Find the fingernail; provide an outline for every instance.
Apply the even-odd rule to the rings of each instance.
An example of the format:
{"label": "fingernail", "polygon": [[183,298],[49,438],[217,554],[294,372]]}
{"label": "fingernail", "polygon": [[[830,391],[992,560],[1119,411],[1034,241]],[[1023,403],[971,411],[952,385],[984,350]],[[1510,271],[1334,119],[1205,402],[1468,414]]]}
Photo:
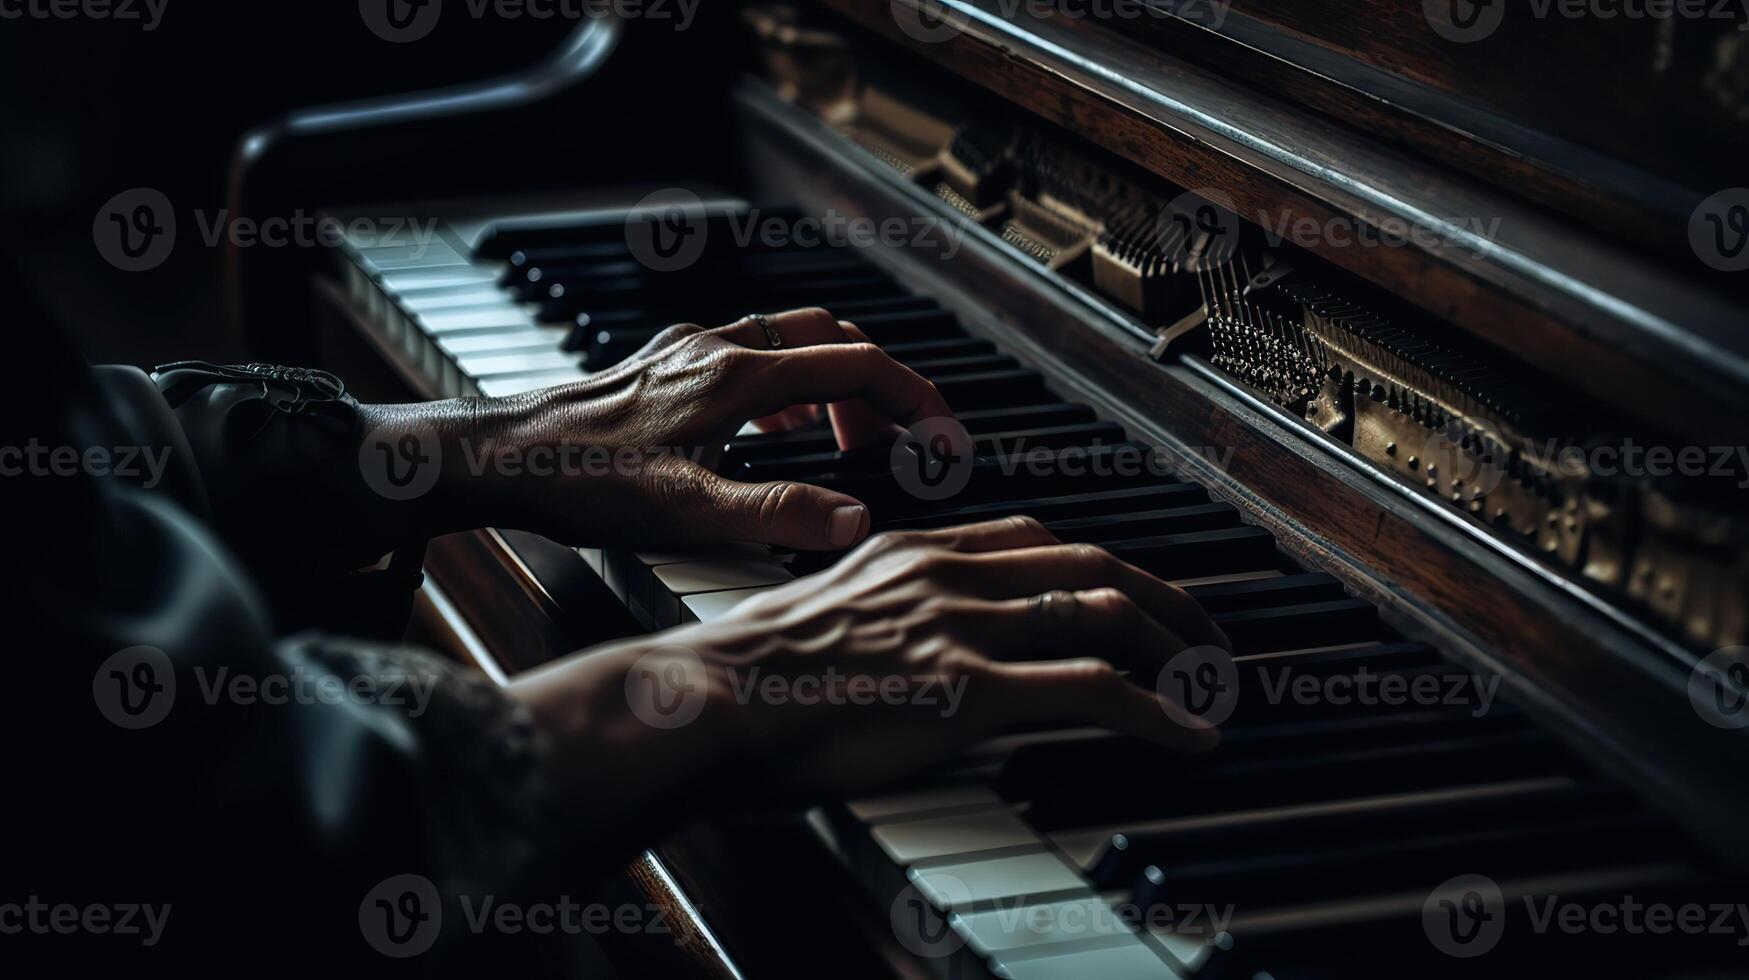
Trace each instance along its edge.
{"label": "fingernail", "polygon": [[834,509],[829,522],[828,541],[834,547],[843,548],[848,547],[856,540],[866,514],[866,507],[859,505],[848,505]]}

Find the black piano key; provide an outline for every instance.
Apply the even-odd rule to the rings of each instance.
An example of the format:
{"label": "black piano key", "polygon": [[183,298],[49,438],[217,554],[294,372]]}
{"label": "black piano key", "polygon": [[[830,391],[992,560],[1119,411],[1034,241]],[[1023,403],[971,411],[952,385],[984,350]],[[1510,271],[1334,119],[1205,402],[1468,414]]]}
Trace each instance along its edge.
{"label": "black piano key", "polygon": [[1271,749],[1275,758],[1258,759],[1255,748],[1245,753],[1217,751],[1205,759],[1185,759],[1125,738],[1093,736],[1023,746],[1006,760],[996,780],[1002,796],[1025,805],[1028,822],[1044,830],[1058,830],[1240,809],[1301,804],[1514,778],[1565,774],[1572,766],[1571,757],[1545,734],[1527,730],[1498,730],[1498,723],[1471,737],[1418,739],[1380,728],[1372,734],[1378,745],[1316,754],[1317,739],[1281,739]]}
{"label": "black piano key", "polygon": [[936,382],[937,390],[955,412],[1012,405],[1032,404],[1050,399],[1050,393],[1041,374],[1032,369],[1015,369],[1011,370],[951,376]]}
{"label": "black piano key", "polygon": [[[884,445],[865,449],[780,456],[745,462],[732,472],[736,479],[755,482],[783,479],[807,480],[817,474],[886,474],[891,468],[892,449]],[[1124,441],[1124,429],[1112,423],[1091,422],[1034,429],[1025,429],[987,434],[974,438],[974,453],[991,457],[1004,449],[1015,452],[1036,448],[1059,449]]]}
{"label": "black piano key", "polygon": [[1582,814],[1628,812],[1638,806],[1631,794],[1614,786],[1557,779],[1483,783],[1416,794],[1370,797],[1327,804],[1214,814],[1176,821],[1158,821],[1115,830],[1087,870],[1096,889],[1129,888],[1147,865],[1169,864],[1193,856],[1204,860],[1297,850],[1314,843],[1320,847],[1342,847],[1384,838],[1426,835],[1443,829],[1473,827],[1504,820],[1563,819]]}
{"label": "black piano key", "polygon": [[1596,863],[1599,854],[1630,849],[1654,858],[1659,850],[1646,839],[1659,822],[1642,811],[1610,814],[1580,814],[1561,819],[1511,819],[1424,835],[1389,836],[1339,847],[1313,838],[1285,851],[1248,853],[1209,860],[1190,853],[1146,867],[1136,880],[1131,900],[1143,910],[1162,903],[1195,901],[1257,909],[1402,891],[1429,891],[1458,874],[1481,873],[1478,868],[1509,869],[1518,874],[1571,870]]}
{"label": "black piano key", "polygon": [[971,356],[933,358],[909,362],[907,366],[917,373],[932,380],[965,375],[971,375],[1014,370],[1021,366],[1015,358],[1005,355],[975,355]]}
{"label": "black piano key", "polygon": [[[963,411],[957,412],[956,417],[971,435],[1023,428],[1033,428],[1084,423],[1096,421],[1094,410],[1085,405],[1055,402],[1042,404]],[[744,461],[815,452],[830,452],[836,450],[837,444],[829,426],[823,423],[803,428],[738,436],[725,447],[724,465],[734,465]]]}
{"label": "black piano key", "polygon": [[875,532],[912,528],[924,529],[991,520],[1009,516],[1031,516],[1043,522],[1102,514],[1196,505],[1207,501],[1206,489],[1193,484],[1164,481],[1153,485],[1076,494],[1000,501],[956,506],[949,502],[945,508],[886,521],[876,520],[872,526]]}
{"label": "black piano key", "polygon": [[1378,628],[1376,610],[1370,603],[1355,599],[1334,599],[1314,603],[1229,611],[1216,614],[1212,617],[1233,643],[1235,653],[1257,653],[1374,640]]}
{"label": "black piano key", "polygon": [[995,355],[997,351],[995,345],[987,340],[965,336],[952,338],[896,344],[883,347],[884,351],[895,360],[907,365],[944,359]]}
{"label": "black piano key", "polygon": [[1241,526],[1233,528],[1105,542],[1102,546],[1117,556],[1157,576],[1170,580],[1202,578],[1271,568],[1275,560],[1275,542],[1267,530],[1252,526]]}
{"label": "black piano key", "polygon": [[1045,526],[1060,540],[1067,542],[1092,543],[1145,536],[1180,534],[1234,527],[1240,524],[1239,512],[1232,505],[1224,503],[1204,503],[1190,506],[1076,518],[1058,521],[1046,521]]}
{"label": "black piano key", "polygon": [[751,312],[779,311],[801,306],[829,306],[837,300],[872,298],[896,294],[898,288],[881,273],[857,273],[825,277],[777,277],[752,281],[709,283],[664,283],[637,277],[590,283],[587,288],[570,288],[560,282],[525,298],[538,306],[538,318],[545,322],[572,322],[579,314],[637,306],[649,310],[647,325],[662,326],[677,322],[695,322],[704,325],[723,325]]}
{"label": "black piano key", "polygon": [[871,314],[859,316],[852,322],[869,337],[871,342],[885,346],[955,336],[962,333],[955,315],[948,311],[938,309]]}
{"label": "black piano key", "polygon": [[1234,612],[1264,607],[1276,607],[1334,600],[1345,597],[1340,582],[1332,576],[1322,573],[1303,573],[1272,578],[1192,586],[1186,590],[1209,614]]}

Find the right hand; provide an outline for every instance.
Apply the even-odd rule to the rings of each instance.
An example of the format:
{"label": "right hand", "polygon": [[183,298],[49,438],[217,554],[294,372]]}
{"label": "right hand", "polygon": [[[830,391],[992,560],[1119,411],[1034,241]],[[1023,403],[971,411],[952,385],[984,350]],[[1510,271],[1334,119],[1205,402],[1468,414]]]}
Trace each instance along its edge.
{"label": "right hand", "polygon": [[[706,729],[727,737],[753,771],[742,774],[772,788],[833,796],[867,790],[946,758],[971,744],[1017,726],[1098,725],[1187,753],[1206,751],[1219,742],[1217,730],[1156,693],[1154,683],[1170,658],[1192,645],[1232,649],[1223,633],[1187,594],[1089,544],[1063,544],[1031,518],[1014,518],[949,529],[888,534],[873,538],[828,571],[766,592],[738,606],[724,619],[651,637],[638,647],[646,671],[662,649],[706,672],[703,716],[716,716]],[[850,692],[857,683],[866,691],[862,703],[825,703],[824,691]]]}

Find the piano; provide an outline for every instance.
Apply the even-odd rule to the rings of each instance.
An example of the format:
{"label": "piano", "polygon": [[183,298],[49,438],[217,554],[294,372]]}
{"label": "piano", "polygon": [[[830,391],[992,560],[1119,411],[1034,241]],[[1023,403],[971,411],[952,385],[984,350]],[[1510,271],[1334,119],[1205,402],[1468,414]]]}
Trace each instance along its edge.
{"label": "piano", "polygon": [[[252,135],[237,158],[232,207],[243,214],[307,203],[357,229],[384,215],[435,220],[435,239],[357,234],[317,257],[236,253],[237,305],[264,356],[316,357],[372,397],[509,396],[611,368],[671,321],[715,323],[798,305],[827,306],[940,387],[976,444],[952,495],[912,493],[886,452],[841,453],[824,427],[740,435],[723,450],[726,473],[840,486],[870,502],[877,532],[1030,513],[1066,540],[1094,542],[1182,586],[1225,628],[1238,650],[1231,682],[1213,686],[1227,738],[1208,759],[1177,760],[1095,729],[1017,732],[875,796],[685,828],[642,856],[620,885],[673,909],[674,936],[609,938],[629,973],[719,977],[1266,978],[1437,975],[1714,977],[1744,975],[1749,641],[1749,524],[1737,447],[1749,431],[1748,191],[1731,187],[1742,153],[1749,56],[1731,19],[1569,20],[1489,3],[1223,3],[1005,4],[989,0],[824,0],[717,10],[690,36],[629,16],[588,19],[552,60],[516,78],[433,95],[301,113]],[[739,543],[691,553],[575,550],[516,531],[487,530],[431,543],[423,605],[458,652],[502,678],[598,638],[703,620],[837,559]]]}

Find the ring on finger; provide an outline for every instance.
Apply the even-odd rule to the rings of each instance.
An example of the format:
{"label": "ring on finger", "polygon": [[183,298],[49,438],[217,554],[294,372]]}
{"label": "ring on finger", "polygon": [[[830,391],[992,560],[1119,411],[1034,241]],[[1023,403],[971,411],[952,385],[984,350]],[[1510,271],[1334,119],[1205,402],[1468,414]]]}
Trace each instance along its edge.
{"label": "ring on finger", "polygon": [[751,314],[748,318],[755,322],[761,329],[768,343],[772,349],[781,349],[784,345],[783,338],[771,321],[769,317],[763,314]]}
{"label": "ring on finger", "polygon": [[1064,590],[1054,590],[1031,597],[1029,601],[1030,610],[1036,617],[1058,623],[1070,621],[1077,615],[1079,601],[1075,593]]}

